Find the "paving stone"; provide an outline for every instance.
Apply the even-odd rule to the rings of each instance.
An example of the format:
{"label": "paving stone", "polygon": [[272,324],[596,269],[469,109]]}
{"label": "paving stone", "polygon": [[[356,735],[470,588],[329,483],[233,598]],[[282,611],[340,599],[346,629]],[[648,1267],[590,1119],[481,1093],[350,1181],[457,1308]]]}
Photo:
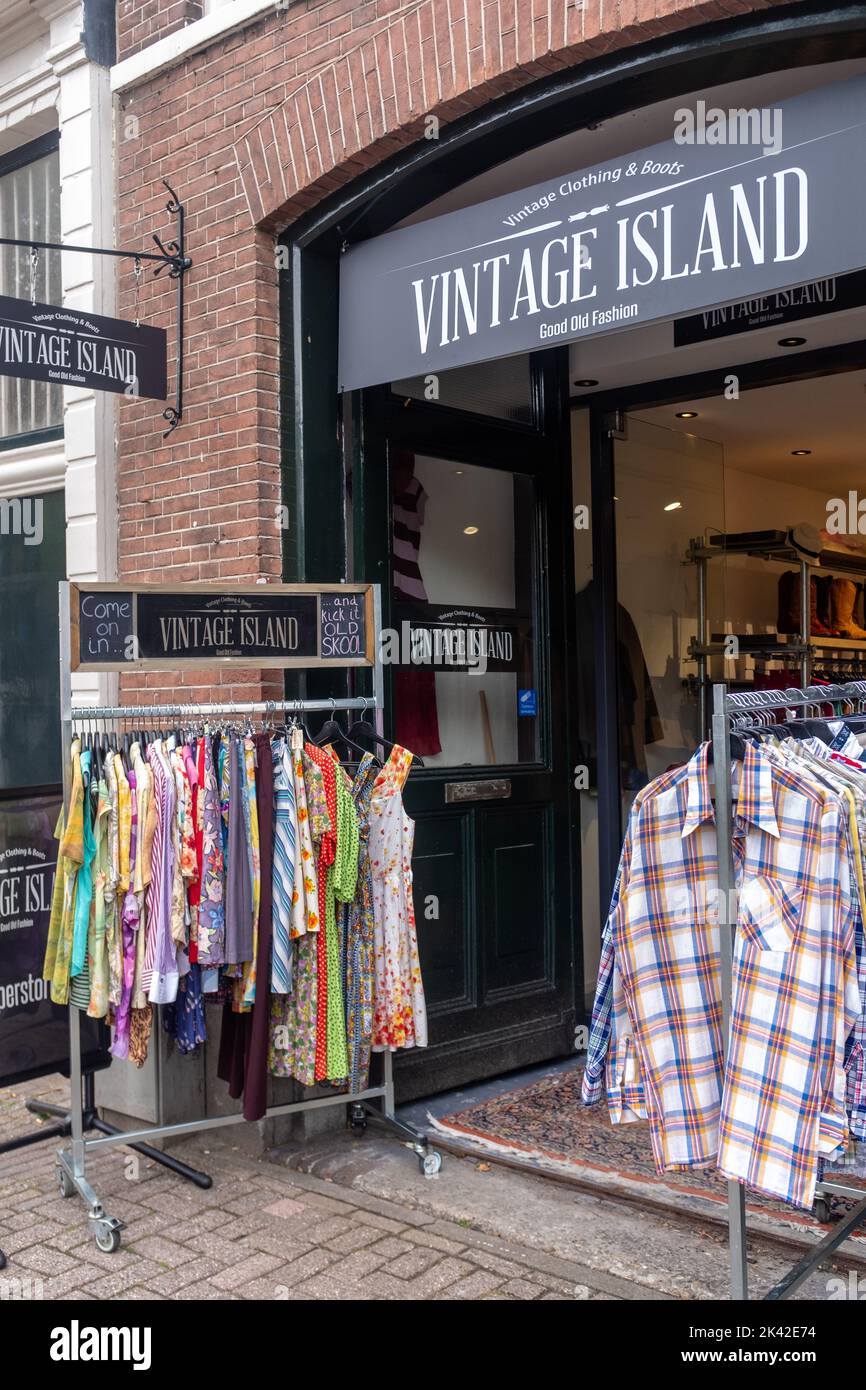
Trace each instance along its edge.
{"label": "paving stone", "polygon": [[376,1230],[367,1226],[361,1227],[355,1224],[341,1234],[325,1242],[328,1248],[343,1253],[348,1253],[371,1245],[379,1238]]}
{"label": "paving stone", "polygon": [[422,1245],[446,1254],[462,1255],[467,1248],[465,1243],[443,1237],[431,1231],[421,1229],[413,1230],[411,1239],[414,1245]]}
{"label": "paving stone", "polygon": [[[42,1246],[35,1245],[17,1252],[15,1256],[15,1268],[22,1268],[48,1276],[61,1274],[77,1265],[75,1259],[60,1251],[52,1249],[50,1245]],[[11,1247],[6,1247],[7,1253],[12,1253]]]}
{"label": "paving stone", "polygon": [[[219,1288],[207,1279],[179,1290],[172,1296],[173,1300],[194,1301],[209,1305],[215,1302],[228,1300],[235,1301],[239,1300],[240,1295],[232,1291]],[[163,1297],[154,1292],[153,1297]]]}
{"label": "paving stone", "polygon": [[303,1203],[292,1198],[284,1197],[263,1207],[264,1214],[281,1219],[297,1215],[303,1215],[306,1209]]}
{"label": "paving stone", "polygon": [[389,1236],[378,1241],[371,1247],[375,1252],[381,1255],[383,1260],[388,1259],[396,1259],[401,1255],[410,1253],[414,1247],[410,1240]]}
{"label": "paving stone", "polygon": [[516,1278],[510,1280],[502,1286],[501,1292],[515,1299],[523,1301],[532,1301],[538,1299],[541,1293],[539,1286],[527,1280]]}
{"label": "paving stone", "polygon": [[372,1272],[383,1266],[387,1258],[374,1248],[363,1250],[358,1250],[339,1259],[337,1266],[339,1277],[343,1280],[348,1282],[363,1280]]}
{"label": "paving stone", "polygon": [[245,1283],[258,1278],[281,1265],[280,1258],[263,1252],[257,1252],[229,1268],[224,1269],[213,1276],[210,1281],[218,1288],[229,1290],[235,1290]]}
{"label": "paving stone", "polygon": [[408,1251],[390,1263],[385,1266],[385,1271],[396,1278],[405,1279],[413,1279],[427,1271],[442,1258],[441,1252],[436,1251],[426,1247],[417,1247]]}
{"label": "paving stone", "polygon": [[313,1248],[312,1242],[306,1243],[283,1235],[276,1231],[270,1229],[253,1232],[247,1236],[245,1244],[249,1248],[274,1254],[288,1261],[296,1260]]}
{"label": "paving stone", "polygon": [[132,1252],[168,1269],[172,1269],[195,1259],[196,1253],[177,1241],[173,1241],[160,1236],[149,1236],[130,1242],[127,1247]]}
{"label": "paving stone", "polygon": [[295,1260],[290,1262],[286,1271],[286,1282],[295,1288],[300,1288],[302,1281],[317,1274],[322,1270],[336,1263],[340,1258],[334,1252],[322,1249],[313,1249],[306,1254]]}
{"label": "paving stone", "polygon": [[445,1299],[464,1300],[471,1300],[480,1299],[502,1285],[502,1279],[497,1275],[487,1270],[476,1270],[475,1272],[442,1289],[438,1296]]}
{"label": "paving stone", "polygon": [[432,1297],[473,1273],[473,1267],[468,1261],[446,1256],[430,1269],[409,1283],[413,1297],[427,1298]]}
{"label": "paving stone", "polygon": [[105,1274],[81,1287],[97,1299],[112,1299],[118,1293],[128,1288],[147,1284],[148,1280],[160,1273],[159,1267],[150,1261],[142,1260],[132,1266]]}
{"label": "paving stone", "polygon": [[197,1256],[194,1264],[187,1263],[148,1279],[148,1287],[164,1297],[172,1297],[191,1284],[211,1278],[225,1267],[216,1260]]}
{"label": "paving stone", "polygon": [[359,1210],[355,1215],[355,1219],[361,1223],[375,1227],[387,1233],[397,1235],[406,1231],[410,1228],[404,1223],[371,1211]]}

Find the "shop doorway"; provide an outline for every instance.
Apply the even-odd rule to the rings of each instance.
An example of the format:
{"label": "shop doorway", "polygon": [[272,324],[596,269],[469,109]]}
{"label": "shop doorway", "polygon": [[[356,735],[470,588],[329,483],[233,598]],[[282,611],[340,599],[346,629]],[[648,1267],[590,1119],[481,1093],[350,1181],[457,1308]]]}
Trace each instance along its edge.
{"label": "shop doorway", "polygon": [[356,571],[382,581],[389,733],[422,756],[425,765],[412,773],[403,796],[415,823],[414,896],[431,1041],[426,1051],[397,1058],[401,1097],[435,1092],[570,1052],[575,1044],[575,945],[580,936],[571,848],[566,619],[566,554],[570,509],[567,491],[567,409],[560,353],[552,352],[444,376],[431,396],[430,380],[403,382],[365,395],[363,481],[354,487]]}

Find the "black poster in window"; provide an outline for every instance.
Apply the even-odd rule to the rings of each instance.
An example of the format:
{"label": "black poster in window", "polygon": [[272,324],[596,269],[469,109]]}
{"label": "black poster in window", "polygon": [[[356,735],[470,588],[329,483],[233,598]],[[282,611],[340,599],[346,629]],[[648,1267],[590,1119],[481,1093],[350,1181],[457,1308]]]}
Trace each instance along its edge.
{"label": "black poster in window", "polygon": [[532,625],[530,616],[514,610],[470,607],[463,608],[419,602],[394,604],[394,627],[382,636],[382,655],[385,662],[401,667],[429,667],[435,670],[482,674],[486,672],[529,672],[532,664]]}
{"label": "black poster in window", "polygon": [[[67,1007],[51,1004],[48,983],[41,978],[48,936],[57,847],[54,832],[60,807],[60,795],[52,794],[0,800],[0,1087],[56,1072],[69,1072],[69,1013]],[[82,1056],[84,1068],[95,1069],[109,1064],[109,1032],[100,1022],[81,1016]]]}

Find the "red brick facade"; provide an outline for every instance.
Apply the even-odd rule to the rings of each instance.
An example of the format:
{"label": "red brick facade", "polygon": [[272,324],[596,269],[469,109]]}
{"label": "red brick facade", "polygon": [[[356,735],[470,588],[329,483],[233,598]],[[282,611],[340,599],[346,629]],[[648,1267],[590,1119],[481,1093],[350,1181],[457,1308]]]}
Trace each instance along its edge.
{"label": "red brick facade", "polygon": [[[119,427],[120,577],[132,581],[274,581],[281,571],[277,276],[273,235],[326,194],[422,136],[425,117],[434,113],[443,124],[559,69],[678,30],[767,7],[761,0],[471,0],[312,0],[280,6],[119,96],[118,120],[118,243],[146,245],[154,231],[170,232],[163,177],[172,180],[187,209],[188,249],[195,265],[188,279],[184,424],[165,441],[155,403],[121,400]],[[201,5],[192,0],[122,0],[118,6],[119,56],[124,59],[200,17]],[[142,319],[174,325],[174,284],[147,276],[140,303]],[[127,270],[119,280],[119,313],[133,317],[132,275]],[[252,673],[233,687],[251,699],[264,687]]]}

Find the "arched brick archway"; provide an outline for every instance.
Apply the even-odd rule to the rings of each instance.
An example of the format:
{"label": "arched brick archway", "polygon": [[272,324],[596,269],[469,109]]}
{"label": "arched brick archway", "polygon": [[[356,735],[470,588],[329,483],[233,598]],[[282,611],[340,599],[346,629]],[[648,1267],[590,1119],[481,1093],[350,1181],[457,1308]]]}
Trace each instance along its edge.
{"label": "arched brick archway", "polygon": [[425,118],[434,115],[445,124],[478,108],[488,101],[594,57],[690,27],[770,8],[784,0],[559,0],[484,0],[480,5],[460,0],[421,0],[404,8],[371,36],[304,80],[285,100],[239,139],[234,152],[252,223],[274,230],[286,226],[320,199],[425,135]]}

